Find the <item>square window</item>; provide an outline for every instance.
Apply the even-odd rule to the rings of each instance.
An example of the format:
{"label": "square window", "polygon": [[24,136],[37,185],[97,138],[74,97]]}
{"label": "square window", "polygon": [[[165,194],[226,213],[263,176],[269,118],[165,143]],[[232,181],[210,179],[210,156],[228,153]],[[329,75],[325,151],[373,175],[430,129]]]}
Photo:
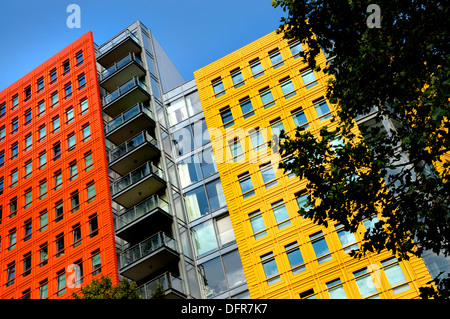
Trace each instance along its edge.
{"label": "square window", "polygon": [[90,126],[89,124],[82,126],[82,132],[83,142],[85,142],[89,140],[91,135]]}
{"label": "square window", "polygon": [[24,101],[28,101],[31,97],[31,85],[30,85],[26,87],[25,86],[24,95]]}
{"label": "square window", "polygon": [[246,172],[246,173],[239,175],[238,178],[241,189],[243,196],[244,199],[249,197],[255,194],[254,188],[252,182],[249,172]]}
{"label": "square window", "polygon": [[64,211],[63,202],[61,201],[57,201],[55,205],[55,222],[57,222],[61,221],[64,217]]}
{"label": "square window", "polygon": [[56,190],[60,189],[62,186],[62,175],[61,171],[57,171],[56,173],[55,171],[54,178],[54,186],[55,184],[54,189]]}
{"label": "square window", "polygon": [[296,127],[302,127],[305,129],[309,128],[308,120],[307,119],[302,107],[301,107],[291,111],[291,112],[294,123]]}
{"label": "square window", "polygon": [[67,109],[66,112],[66,124],[68,124],[72,122],[73,122],[74,118],[74,111],[72,106],[71,108]]}
{"label": "square window", "polygon": [[261,61],[258,59],[256,59],[249,62],[250,66],[250,68],[255,79],[263,75],[264,75],[263,67],[262,66]]}
{"label": "square window", "polygon": [[231,73],[231,77],[234,85],[234,88],[238,88],[244,85],[245,84],[243,76],[241,70],[238,68],[230,72]]}
{"label": "square window", "polygon": [[59,98],[58,93],[56,90],[54,93],[52,93],[50,100],[51,98],[51,108],[55,108],[54,107],[58,106],[59,102]]}
{"label": "square window", "polygon": [[293,243],[285,246],[286,254],[288,258],[290,266],[294,275],[304,271],[306,270],[306,268],[299,246],[297,242]]}
{"label": "square window", "polygon": [[285,78],[279,81],[281,89],[286,100],[287,99],[296,95],[296,93],[295,88],[291,79],[289,78]]}
{"label": "square window", "polygon": [[37,91],[38,93],[42,91],[44,88],[44,79],[45,78],[41,77],[37,80]]}
{"label": "square window", "polygon": [[251,101],[249,97],[245,97],[239,101],[243,116],[244,116],[244,119],[246,119],[254,115],[256,113],[253,111],[253,107]]}
{"label": "square window", "polygon": [[277,68],[282,66],[283,65],[284,65],[283,59],[281,53],[278,49],[272,50],[274,51],[269,52],[269,57],[271,61],[274,68]]}
{"label": "square window", "polygon": [[299,57],[300,57],[300,52],[304,51],[301,45],[300,41],[296,41],[294,42],[289,44],[289,45],[291,52],[291,53],[295,59]]}
{"label": "square window", "polygon": [[256,128],[250,131],[250,140],[252,144],[254,152],[258,152],[265,148],[266,146],[262,133],[260,129],[261,128]]}
{"label": "square window", "polygon": [[328,119],[332,117],[329,107],[325,99],[320,99],[316,101],[313,101],[313,104],[317,114],[321,122],[322,121]]}
{"label": "square window", "polygon": [[41,125],[38,129],[38,142],[43,142],[41,141],[45,140],[46,134],[46,129],[45,125]]}
{"label": "square window", "polygon": [[280,280],[280,278],[276,262],[272,251],[269,253],[264,255],[260,257],[261,259],[263,268],[268,285],[270,285]]}
{"label": "square window", "polygon": [[89,182],[87,186],[87,202],[90,203],[95,200],[96,193],[95,189],[95,185],[94,182]]}
{"label": "square window", "polygon": [[312,70],[307,70],[300,73],[303,81],[306,88],[307,89],[311,88],[316,85],[318,84],[318,82]]}
{"label": "square window", "polygon": [[277,180],[274,169],[273,168],[270,162],[260,166],[260,170],[265,186],[266,189],[276,185],[277,184]]}
{"label": "square window", "polygon": [[90,239],[98,234],[98,223],[97,214],[92,214],[94,215],[89,216],[89,227]]}
{"label": "square window", "polygon": [[18,117],[17,117],[13,119],[11,123],[11,132],[12,134],[18,132],[19,125],[19,121]]}
{"label": "square window", "polygon": [[272,208],[276,222],[278,226],[278,229],[281,229],[290,225],[291,225],[291,223],[290,218],[284,203],[283,200],[277,202],[272,204]]}
{"label": "square window", "polygon": [[25,125],[27,125],[31,123],[32,119],[32,113],[31,109],[27,109],[24,114],[25,121]]}
{"label": "square window", "polygon": [[76,60],[77,66],[81,65],[83,62],[83,53],[82,51],[78,51],[76,54],[76,58],[75,56]]}
{"label": "square window", "polygon": [[261,101],[265,109],[266,109],[276,104],[275,103],[275,102],[271,91],[269,87],[267,87],[260,90],[259,91]]}
{"label": "square window", "polygon": [[237,162],[244,159],[245,157],[245,155],[242,149],[240,141],[236,138],[235,139],[229,142],[229,145],[233,161],[236,162]]}
{"label": "square window", "polygon": [[70,82],[68,83],[64,86],[64,99],[66,99],[72,96],[72,86]]}
{"label": "square window", "polygon": [[71,181],[75,179],[76,177],[77,179],[77,163],[75,162],[71,162],[69,165],[69,180]]}
{"label": "square window", "polygon": [[79,75],[77,79],[78,81],[78,88],[79,90],[83,89],[86,85],[85,74],[83,73]]}
{"label": "square window", "polygon": [[225,94],[225,91],[223,83],[221,79],[222,78],[219,78],[214,80],[213,79],[212,84],[215,96],[217,98]]}
{"label": "square window", "polygon": [[93,169],[93,157],[91,152],[87,153],[86,153],[84,158],[85,170],[85,171],[89,171],[92,167]]}
{"label": "square window", "polygon": [[57,72],[56,68],[55,68],[51,70],[49,74],[50,74],[50,82],[51,84],[55,82],[57,79]]}
{"label": "square window", "polygon": [[63,63],[63,75],[65,75],[70,72],[70,62],[69,60],[65,60]]}
{"label": "square window", "polygon": [[86,99],[84,99],[80,101],[80,107],[81,115],[85,114],[88,110],[89,106],[88,105],[88,100]]}
{"label": "square window", "polygon": [[314,234],[310,235],[311,242],[316,256],[318,259],[319,264],[326,262],[332,259],[327,243],[323,234],[322,231],[321,231]]}
{"label": "square window", "polygon": [[18,106],[19,102],[19,98],[18,94],[15,94],[12,98],[12,110],[16,109]]}
{"label": "square window", "polygon": [[331,281],[327,283],[326,284],[328,290],[329,296],[330,294],[330,299],[347,299],[347,297],[343,286],[340,279],[338,277],[338,279]]}
{"label": "square window", "polygon": [[68,143],[68,151],[70,151],[74,149],[76,145],[76,138],[75,133],[71,133],[68,137],[67,139]]}
{"label": "square window", "polygon": [[253,231],[254,237],[255,240],[263,237],[267,235],[267,233],[262,214],[260,210],[258,210],[248,215],[249,216],[249,220]]}
{"label": "square window", "polygon": [[38,102],[37,109],[38,107],[38,117],[39,117],[45,114],[45,100],[40,100],[42,101]]}
{"label": "square window", "polygon": [[233,116],[231,110],[229,106],[227,106],[219,111],[222,119],[223,125],[224,123],[224,128],[234,125],[234,121]]}

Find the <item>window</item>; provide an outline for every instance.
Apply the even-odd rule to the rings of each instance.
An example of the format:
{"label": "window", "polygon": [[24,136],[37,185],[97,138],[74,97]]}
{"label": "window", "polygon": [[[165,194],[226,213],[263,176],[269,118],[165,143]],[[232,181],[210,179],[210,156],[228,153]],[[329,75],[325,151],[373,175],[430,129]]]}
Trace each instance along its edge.
{"label": "window", "polygon": [[77,165],[76,161],[72,161],[74,162],[69,163],[69,180],[71,181],[77,178]]}
{"label": "window", "polygon": [[329,107],[326,101],[323,98],[315,101],[313,101],[313,105],[320,120],[321,121],[328,119],[332,117]]}
{"label": "window", "polygon": [[11,134],[13,134],[17,132],[19,127],[19,121],[18,117],[16,117],[12,120],[11,125]]}
{"label": "window", "polygon": [[67,139],[68,143],[68,151],[70,151],[74,149],[76,145],[76,137],[74,132],[73,132],[69,134]]}
{"label": "window", "polygon": [[248,215],[249,216],[249,220],[253,231],[254,237],[255,240],[263,237],[267,235],[267,233],[262,214],[260,210],[258,210]]}
{"label": "window", "polygon": [[61,149],[60,142],[58,142],[53,145],[53,159],[54,161],[60,158],[61,156]]}
{"label": "window", "polygon": [[270,120],[270,124],[272,135],[271,133],[272,147],[274,153],[278,153],[279,151],[279,144],[280,136],[282,131],[286,132],[285,131],[283,123],[280,118],[278,118],[271,121]]}
{"label": "window", "polygon": [[359,248],[353,233],[349,231],[345,231],[343,225],[337,224],[339,225],[335,225],[335,228],[340,241],[342,246],[344,249],[344,253],[349,253],[353,250],[357,250]]}
{"label": "window", "polygon": [[188,215],[190,222],[200,217],[210,213],[208,202],[204,186],[203,185],[196,188],[186,193],[185,200]]}
{"label": "window", "polygon": [[57,71],[55,67],[54,69],[50,70],[50,82],[51,84],[55,82],[57,78]]}
{"label": "window", "polygon": [[235,237],[230,217],[231,216],[227,215],[226,216],[218,218],[216,221],[217,229],[221,246],[223,246],[227,244],[235,241]]}
{"label": "window", "polygon": [[23,125],[27,125],[31,123],[32,119],[32,111],[31,109],[27,109],[24,114],[25,124]]}
{"label": "window", "polygon": [[340,279],[338,277],[338,279],[331,281],[327,283],[326,284],[330,298],[331,299],[347,299],[347,297],[343,286]]}
{"label": "window", "polygon": [[329,249],[322,231],[320,231],[316,233],[309,236],[316,256],[318,263],[321,264],[325,262],[330,261],[332,258]]}
{"label": "window", "polygon": [[171,102],[167,108],[167,112],[170,126],[173,126],[187,119],[188,117],[188,113],[185,102],[184,98],[179,98],[181,99],[178,99],[173,102]]}
{"label": "window", "polygon": [[198,181],[202,179],[201,169],[199,164],[198,162],[197,155],[192,155],[184,160],[180,161],[178,165],[179,171],[180,173],[181,185],[183,188],[192,184],[193,183]]}
{"label": "window", "polygon": [[40,260],[39,267],[41,267],[45,266],[48,262],[48,244],[46,243],[43,244],[38,247],[40,248],[39,252]]}
{"label": "window", "polygon": [[55,203],[55,222],[58,222],[62,220],[64,216],[63,201],[61,200]]}
{"label": "window", "polygon": [[240,100],[239,101],[242,113],[244,117],[244,119],[247,119],[249,117],[254,115],[256,113],[253,111],[253,107],[250,99],[248,96]]}
{"label": "window", "polygon": [[200,119],[192,124],[192,129],[194,140],[196,147],[200,147],[207,143],[211,142],[207,126],[205,120],[206,119]]}
{"label": "window", "polygon": [[243,197],[244,199],[249,197],[255,194],[255,193],[251,179],[249,172],[247,172],[238,176],[238,178],[242,193],[243,193]]}
{"label": "window", "polygon": [[92,181],[88,183],[87,186],[86,191],[87,189],[87,202],[90,203],[95,200],[96,196],[95,185],[94,181]]}
{"label": "window", "polygon": [[64,269],[58,272],[57,271],[56,283],[57,281],[56,291],[57,289],[56,295],[59,296],[60,296],[65,293],[65,284],[66,280],[65,275],[65,271]]}
{"label": "window", "polygon": [[3,141],[4,140],[6,135],[6,131],[5,126],[2,126],[0,129],[0,141]]}
{"label": "window", "polygon": [[9,218],[10,218],[14,217],[17,213],[18,206],[17,203],[17,197],[15,197],[10,200],[10,211]]}
{"label": "window", "polygon": [[46,197],[47,195],[47,183],[46,179],[39,181],[39,199],[42,199]]}
{"label": "window", "polygon": [[79,210],[79,206],[80,202],[79,199],[79,195],[78,191],[76,191],[70,194],[71,195],[70,199],[71,205],[71,212],[73,213],[78,210]]}
{"label": "window", "polygon": [[290,244],[285,246],[286,253],[289,261],[290,266],[292,270],[293,275],[295,275],[306,270],[306,268],[301,252],[299,248],[299,244],[296,242]]}
{"label": "window", "polygon": [[68,124],[72,122],[73,122],[74,118],[74,111],[73,107],[71,107],[66,110],[66,124]]}
{"label": "window", "polygon": [[55,240],[56,246],[56,257],[59,257],[63,255],[64,253],[64,235],[65,234],[61,233],[56,236],[56,242]]}
{"label": "window", "polygon": [[317,80],[312,70],[307,70],[300,73],[303,81],[306,88],[307,89],[308,89],[318,84]]}
{"label": "window", "polygon": [[255,79],[263,75],[264,75],[263,67],[262,66],[261,61],[258,59],[256,59],[249,62],[250,66],[250,68]]}
{"label": "window", "polygon": [[78,79],[78,89],[80,90],[86,86],[85,75],[86,74],[82,73],[78,76],[77,81]]}
{"label": "window", "polygon": [[279,81],[281,89],[286,100],[287,99],[296,95],[295,87],[294,86],[291,79],[288,77]]}
{"label": "window", "polygon": [[302,127],[305,129],[309,128],[308,120],[307,119],[305,115],[302,107],[300,107],[296,109],[292,111],[291,110],[292,117],[294,121],[295,126],[298,127]]}
{"label": "window", "polygon": [[84,126],[83,124],[82,131],[82,137],[83,142],[85,142],[89,140],[91,135],[90,126],[89,124],[85,124]]}
{"label": "window", "polygon": [[41,77],[37,80],[37,93],[41,92],[44,88],[44,79],[45,78]]}
{"label": "window", "polygon": [[30,207],[32,203],[32,189],[30,188],[26,190],[25,189],[24,199],[24,203],[25,203],[24,207],[25,209]]}
{"label": "window", "polygon": [[269,87],[266,87],[258,91],[261,99],[261,101],[265,109],[266,109],[276,104],[275,103],[275,102],[271,91]]}
{"label": "window", "polygon": [[[353,272],[354,277],[362,298],[364,298],[368,297],[377,293],[377,290],[368,270],[367,267],[355,272]],[[372,298],[375,297],[379,297],[377,296],[373,296]]]}
{"label": "window", "polygon": [[52,119],[52,133],[54,133],[58,131],[60,127],[60,120],[59,116],[57,116]]}
{"label": "window", "polygon": [[41,125],[38,129],[38,142],[43,142],[41,141],[45,140],[46,134],[46,129],[45,125]]}
{"label": "window", "polygon": [[39,213],[39,231],[42,232],[46,230],[47,228],[48,223],[47,210],[45,210]]}
{"label": "window", "polygon": [[188,153],[194,149],[194,138],[191,129],[191,127],[192,126],[188,125],[173,133],[173,142],[178,155],[180,156],[184,155]]}
{"label": "window", "polygon": [[197,257],[203,256],[218,249],[217,239],[212,220],[209,220],[196,226],[192,228],[192,233],[194,240],[194,246]]}
{"label": "window", "polygon": [[6,286],[6,287],[11,286],[13,283],[14,285],[15,273],[15,262],[13,262],[7,265],[7,276],[6,281],[7,279]]}
{"label": "window", "polygon": [[98,235],[98,229],[99,231],[98,224],[98,220],[97,215],[96,213],[90,216],[89,217],[89,235],[91,239],[97,235]]}
{"label": "window", "polygon": [[90,152],[84,154],[84,159],[85,171],[89,171],[92,167],[93,169],[93,160],[92,153]]}
{"label": "window", "polygon": [[219,111],[222,119],[223,125],[224,123],[224,128],[234,125],[234,121],[233,116],[231,110],[229,106],[228,106],[224,108],[220,110]]}
{"label": "window", "polygon": [[283,200],[277,202],[272,204],[272,208],[275,218],[276,222],[278,225],[278,229],[281,229],[290,225],[291,225],[291,221],[288,219],[290,218],[284,203]]}
{"label": "window", "polygon": [[10,186],[11,188],[17,185],[18,181],[18,169],[14,169],[11,173],[11,177],[10,175],[11,180],[11,184]]}
{"label": "window", "polygon": [[276,49],[269,52],[269,57],[274,68],[277,68],[283,65],[284,65],[283,59],[281,53],[278,49]]}
{"label": "window", "polygon": [[242,73],[240,69],[238,68],[230,72],[231,73],[231,77],[235,88],[238,88],[244,85],[245,84],[244,79],[242,75]]}
{"label": "window", "polygon": [[[26,289],[26,290],[22,292],[22,298],[20,299],[30,299],[31,293],[31,288],[30,288]],[[25,277],[25,274],[24,275]]]}
{"label": "window", "polygon": [[0,118],[4,116],[5,116],[6,112],[6,102],[4,102],[0,104]]}
{"label": "window", "polygon": [[299,209],[303,208],[307,211],[312,207],[307,204],[308,199],[308,195],[305,190],[304,192],[300,193],[299,197],[297,197],[297,201],[299,208]]}
{"label": "window", "polygon": [[394,294],[398,294],[402,292],[406,291],[410,289],[410,287],[407,283],[407,281],[401,268],[395,257],[387,259],[381,262],[384,272],[390,284],[393,289]]}
{"label": "window", "polygon": [[82,64],[83,62],[83,53],[81,50],[77,52],[76,55],[76,65],[78,66]]}
{"label": "window", "polygon": [[212,147],[207,149],[203,150],[201,154],[201,167],[203,175],[204,179],[205,178],[213,174],[218,172],[218,169],[216,164],[214,155]]}
{"label": "window", "polygon": [[313,288],[312,288],[310,289],[309,289],[299,294],[300,299],[316,299],[315,293]]}
{"label": "window", "polygon": [[81,227],[80,223],[78,223],[73,226],[72,227],[72,232],[73,248],[74,248],[81,244]]}
{"label": "window", "polygon": [[40,153],[39,153],[38,157],[39,167],[40,170],[44,168],[45,168],[46,164],[46,152],[44,151]]}
{"label": "window", "polygon": [[89,107],[88,104],[88,100],[86,99],[84,99],[80,101],[80,109],[81,115],[86,114],[84,113],[88,112]]}
{"label": "window", "polygon": [[251,144],[252,142],[253,150],[254,152],[258,152],[265,148],[266,146],[263,136],[261,132],[260,128],[255,128],[249,132],[250,136]]}
{"label": "window", "polygon": [[16,228],[13,228],[13,229],[9,231],[8,238],[8,252],[16,247],[16,238],[17,240],[16,233]]}
{"label": "window", "polygon": [[301,45],[300,41],[296,41],[294,42],[289,44],[290,49],[292,54],[294,58],[295,59],[299,57],[300,57],[300,52],[304,50],[303,49]]}
{"label": "window", "polygon": [[212,81],[212,84],[215,96],[217,98],[225,94],[225,90],[221,79],[220,77]]}
{"label": "window", "polygon": [[233,161],[236,162],[237,162],[244,159],[245,157],[245,155],[242,149],[240,141],[239,142],[238,138],[235,138],[235,139],[229,142],[229,145]]}
{"label": "window", "polygon": [[0,167],[3,167],[4,166],[5,158],[5,153],[6,152],[2,151],[0,153]]}
{"label": "window", "polygon": [[266,189],[276,185],[277,183],[275,172],[270,162],[267,163],[260,166],[260,169],[262,176]]}
{"label": "window", "polygon": [[2,177],[0,177],[0,194],[3,194],[4,186],[4,178]]}
{"label": "window", "polygon": [[32,137],[31,133],[30,133],[25,136],[25,151],[29,150],[30,148],[31,150],[32,144]]}
{"label": "window", "polygon": [[47,280],[45,280],[39,283],[39,299],[44,299],[48,298],[48,284]]}
{"label": "window", "polygon": [[220,179],[217,179],[217,180],[210,182],[206,184],[206,188],[209,200],[211,211],[214,211],[222,207],[226,206],[226,203],[222,186]]}
{"label": "window", "polygon": [[54,189],[57,190],[61,188],[62,186],[62,174],[61,170],[58,170],[58,171],[54,173]]}
{"label": "window", "polygon": [[70,81],[69,83],[65,84],[64,87],[64,99],[66,99],[72,96],[72,85]]}
{"label": "window", "polygon": [[227,277],[228,285],[230,289],[241,285],[247,282],[246,281],[241,261],[238,250],[234,250],[234,251],[227,254],[223,255],[223,263],[225,268],[225,272]]}
{"label": "window", "polygon": [[51,108],[53,108],[57,106],[58,106],[59,100],[58,92],[56,91],[51,94]]}
{"label": "window", "polygon": [[201,104],[199,95],[198,91],[195,91],[185,96],[187,109],[190,116],[192,116],[196,114],[201,112],[203,110]]}
{"label": "window", "polygon": [[29,241],[27,240],[31,239],[32,233],[32,221],[33,220],[29,219],[24,222],[24,241]]}
{"label": "window", "polygon": [[68,59],[64,61],[63,64],[63,75],[65,75],[70,72],[70,62]]}
{"label": "window", "polygon": [[100,252],[101,251],[97,250],[92,253],[92,259],[91,257],[92,263],[92,267],[93,273],[92,271],[92,276],[94,276],[100,273],[101,271],[101,259]]}
{"label": "window", "polygon": [[12,98],[12,110],[16,109],[18,106],[19,102],[19,98],[18,94],[15,94]]}
{"label": "window", "polygon": [[38,117],[39,117],[45,114],[45,100],[40,100],[42,101],[38,102],[37,109],[38,107]]}
{"label": "window", "polygon": [[262,262],[263,269],[267,280],[267,284],[270,285],[280,280],[280,277],[275,259],[272,251],[269,253],[264,255],[260,257]]}
{"label": "window", "polygon": [[203,263],[204,264],[199,265],[200,271],[204,274],[205,282],[205,293],[207,298],[212,298],[223,293],[227,291],[228,287],[227,286],[227,282],[224,271],[221,259],[222,258],[218,257],[208,261]]}

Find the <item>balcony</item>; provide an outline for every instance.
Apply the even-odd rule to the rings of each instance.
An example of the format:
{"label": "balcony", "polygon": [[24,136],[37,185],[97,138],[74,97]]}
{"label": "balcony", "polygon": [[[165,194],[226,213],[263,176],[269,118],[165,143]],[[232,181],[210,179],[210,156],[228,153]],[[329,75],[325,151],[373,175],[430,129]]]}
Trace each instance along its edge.
{"label": "balcony", "polygon": [[158,286],[162,287],[165,293],[165,299],[185,299],[186,297],[184,290],[183,282],[181,278],[177,277],[170,273],[167,272],[162,275],[152,280],[138,288],[141,296],[145,299],[151,299],[152,295],[155,291]]}
{"label": "balcony", "polygon": [[139,103],[126,111],[122,113],[117,117],[105,125],[105,130],[106,138],[110,141],[117,145],[118,145],[128,140],[132,137],[138,132],[151,129],[155,127],[155,122],[152,113],[149,108],[145,106],[141,103]]}
{"label": "balcony", "polygon": [[113,90],[131,78],[136,77],[143,77],[146,73],[142,63],[134,53],[129,53],[128,55],[116,62],[112,65],[103,71],[99,75],[99,79],[100,85],[104,88],[109,91]]}
{"label": "balcony", "polygon": [[141,47],[139,39],[128,30],[125,31],[116,36],[101,46],[97,50],[97,60],[101,65],[106,66],[110,66],[116,61],[123,57],[130,52],[137,53],[141,52]]}
{"label": "balcony", "polygon": [[153,236],[126,250],[120,254],[120,273],[134,281],[138,282],[155,273],[176,264],[179,258],[179,255],[176,249],[176,241],[165,234],[161,232]]}
{"label": "balcony", "polygon": [[166,185],[164,174],[162,170],[150,162],[148,162],[112,183],[111,188],[112,200],[126,208],[130,208],[150,196],[154,194]]}
{"label": "balcony", "polygon": [[150,99],[150,95],[147,90],[147,86],[141,81],[135,77],[125,83],[112,92],[102,98],[103,111],[112,117],[117,117],[121,113],[122,113],[131,105],[137,104],[146,101]]}
{"label": "balcony", "polygon": [[170,231],[173,218],[169,211],[169,204],[158,196],[155,195],[121,214],[116,220],[116,235],[128,242],[138,242],[143,239],[142,237],[159,231],[168,232]]}
{"label": "balcony", "polygon": [[131,171],[160,154],[160,151],[156,140],[145,131],[144,131],[119,146],[111,150],[108,154],[108,158],[109,168],[117,172],[118,174],[123,175]]}

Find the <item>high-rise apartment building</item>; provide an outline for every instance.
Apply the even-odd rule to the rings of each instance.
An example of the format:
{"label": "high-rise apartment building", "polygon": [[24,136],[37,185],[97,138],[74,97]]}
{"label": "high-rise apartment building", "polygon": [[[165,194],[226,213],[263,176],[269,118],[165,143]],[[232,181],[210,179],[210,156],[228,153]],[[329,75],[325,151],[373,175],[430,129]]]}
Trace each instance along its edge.
{"label": "high-rise apartment building", "polygon": [[[422,259],[413,257],[408,261],[399,261],[387,251],[377,254],[370,254],[360,260],[349,257],[349,252],[357,247],[362,235],[377,218],[365,221],[356,234],[346,232],[340,225],[330,222],[327,228],[315,224],[311,221],[302,218],[297,212],[300,207],[305,207],[305,195],[301,195],[307,182],[277,168],[280,157],[277,151],[277,137],[282,130],[291,135],[299,125],[316,135],[324,125],[332,128],[335,124],[329,121],[337,106],[330,104],[325,97],[327,77],[322,73],[311,70],[298,55],[304,49],[299,41],[288,42],[279,35],[273,32],[210,64],[194,73],[207,127],[215,134],[212,144],[227,203],[251,298],[416,298],[419,293],[419,288],[431,279],[428,271]],[[320,66],[328,62],[323,54],[316,60]]]}
{"label": "high-rise apartment building", "polygon": [[[0,298],[69,298],[79,287],[102,275],[111,277],[114,284],[125,277],[137,282],[142,297],[149,299],[160,285],[168,298],[222,299],[233,298],[417,298],[419,287],[431,279],[422,258],[398,261],[386,251],[357,261],[347,254],[358,245],[361,233],[350,234],[334,223],[325,228],[301,218],[297,212],[305,198],[294,195],[305,188],[305,181],[277,169],[280,158],[276,145],[281,129],[290,134],[300,125],[315,134],[323,125],[331,125],[330,118],[336,107],[325,100],[325,75],[308,69],[298,56],[303,49],[299,42],[288,42],[274,32],[196,71],[195,80],[185,81],[149,29],[138,20],[103,44],[96,45],[90,32],[0,93]],[[364,232],[375,220],[366,220],[359,231]],[[446,262],[432,260],[433,272]],[[357,119],[361,125],[371,123],[369,117]],[[322,55],[318,64],[327,63]]]}
{"label": "high-rise apartment building", "polygon": [[105,142],[102,126],[102,117],[93,36],[89,32],[0,93],[0,249],[0,298],[68,298],[76,286],[83,285],[102,275],[110,276],[113,283],[118,283],[117,265],[110,191],[108,185],[108,168],[105,153]]}

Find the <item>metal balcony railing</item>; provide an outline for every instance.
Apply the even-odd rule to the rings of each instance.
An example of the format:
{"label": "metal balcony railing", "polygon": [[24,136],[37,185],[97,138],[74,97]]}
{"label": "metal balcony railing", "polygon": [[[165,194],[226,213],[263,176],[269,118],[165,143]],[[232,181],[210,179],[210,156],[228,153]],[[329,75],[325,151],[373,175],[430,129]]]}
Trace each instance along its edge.
{"label": "metal balcony railing", "polygon": [[131,90],[138,86],[140,86],[145,92],[149,92],[147,90],[147,86],[141,81],[137,78],[132,78],[132,79],[128,81],[109,94],[102,98],[102,106],[105,106],[113,102]]}
{"label": "metal balcony railing", "polygon": [[183,294],[184,296],[184,289],[183,282],[181,278],[175,276],[168,271],[160,276],[137,288],[144,299],[150,299],[158,286],[162,287],[164,291],[174,290]]}
{"label": "metal balcony railing", "polygon": [[155,235],[126,250],[120,254],[120,264],[122,269],[143,258],[150,255],[158,250],[158,249],[166,247],[174,251],[177,251],[176,246],[176,241],[161,231]]}
{"label": "metal balcony railing", "polygon": [[132,119],[136,116],[141,113],[143,113],[150,117],[150,118],[154,120],[151,110],[147,107],[142,104],[143,103],[138,103],[138,104],[132,107],[115,118],[109,122],[105,125],[105,134],[107,134],[112,131],[119,127],[123,124]]}
{"label": "metal balcony railing", "polygon": [[111,186],[112,197],[113,196],[126,189],[132,186],[146,177],[153,174],[157,176],[162,179],[164,179],[164,174],[163,170],[155,165],[149,161],[139,167],[133,171],[122,177],[114,182]]}
{"label": "metal balcony railing", "polygon": [[135,206],[121,214],[116,220],[116,230],[120,229],[126,226],[152,211],[157,208],[159,208],[168,213],[169,213],[169,204],[158,196],[154,195],[143,202]]}
{"label": "metal balcony railing", "polygon": [[101,81],[107,78],[116,72],[129,63],[133,61],[143,67],[143,64],[137,56],[132,52],[128,54],[128,55],[116,62],[111,66],[106,69],[100,73],[99,78],[100,82]]}
{"label": "metal balcony railing", "polygon": [[107,52],[112,49],[125,40],[125,39],[130,38],[140,45],[140,42],[138,38],[128,30],[125,30],[125,31],[119,34],[115,37],[102,45],[102,46],[98,47],[97,52],[98,50],[99,55],[105,54]]}
{"label": "metal balcony railing", "polygon": [[147,142],[158,148],[158,144],[156,139],[154,139],[151,135],[144,131],[139,134],[121,145],[113,149],[108,153],[108,157],[109,163],[111,163],[127,154],[128,153],[136,149]]}

